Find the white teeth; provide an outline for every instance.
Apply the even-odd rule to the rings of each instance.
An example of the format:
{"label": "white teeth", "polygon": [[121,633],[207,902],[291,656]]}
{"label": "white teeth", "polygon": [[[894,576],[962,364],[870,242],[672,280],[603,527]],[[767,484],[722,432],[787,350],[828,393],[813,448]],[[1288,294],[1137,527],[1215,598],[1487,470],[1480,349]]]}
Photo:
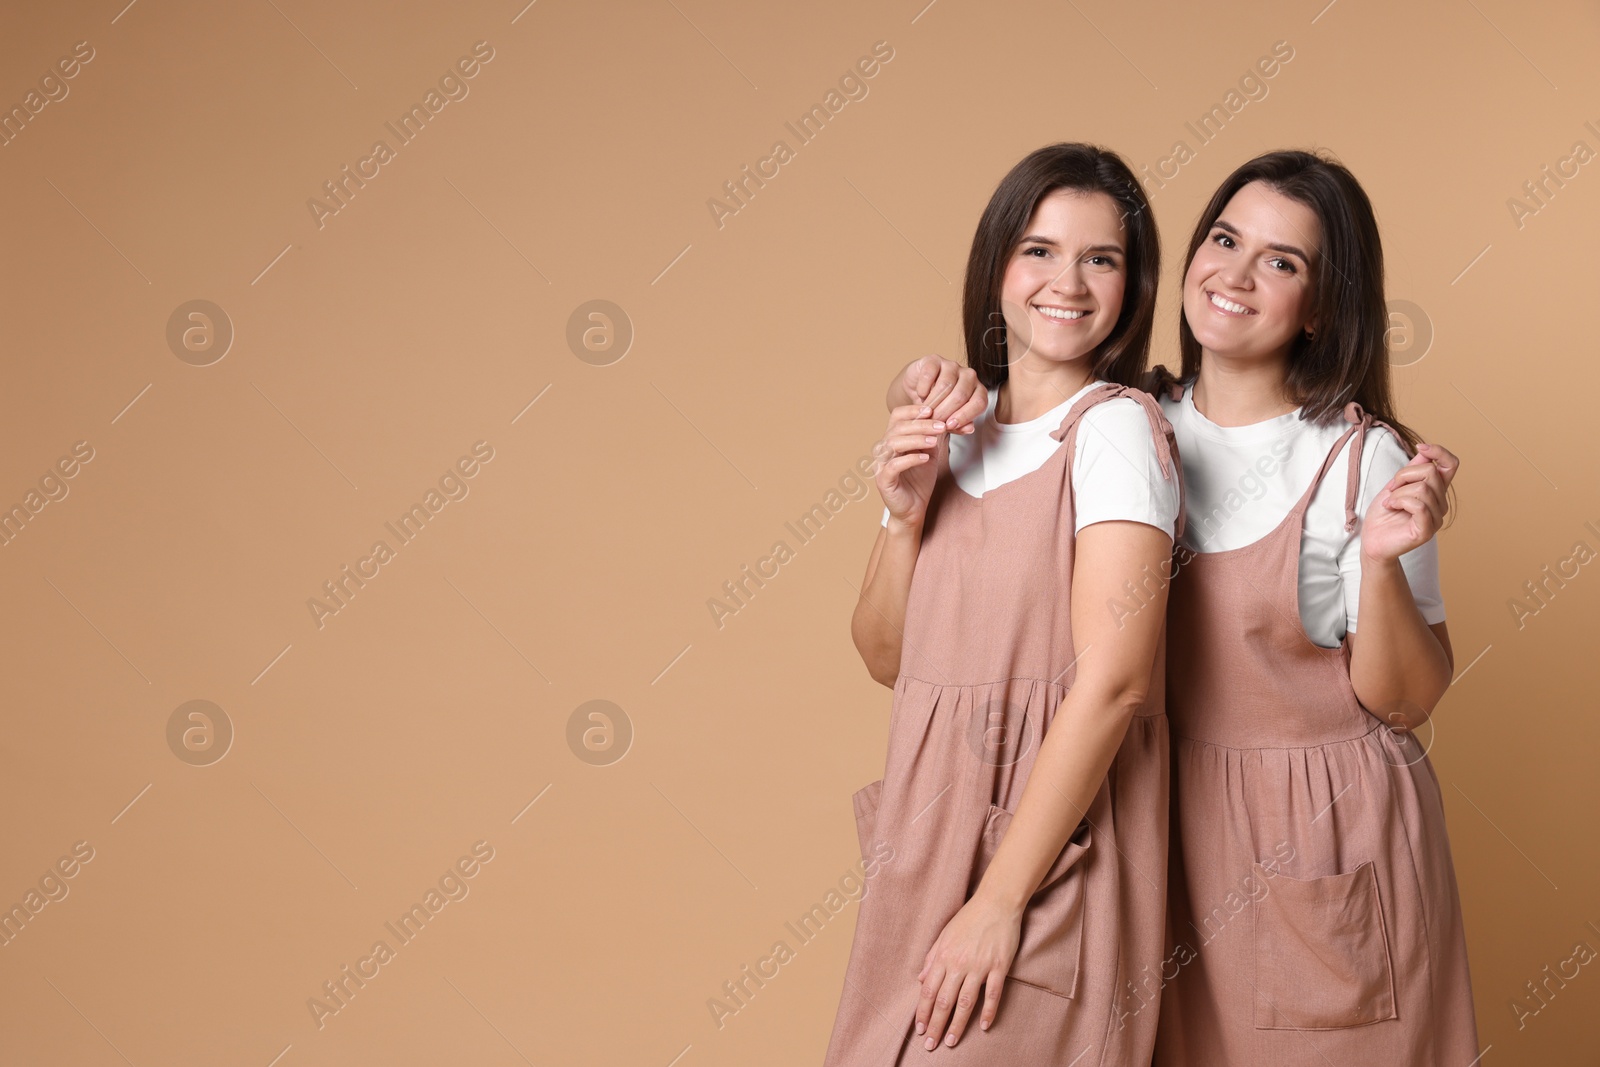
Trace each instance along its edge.
{"label": "white teeth", "polygon": [[1209,296],[1210,300],[1215,306],[1236,314],[1246,314],[1251,313],[1249,309],[1244,306],[1228,300],[1212,292]]}
{"label": "white teeth", "polygon": [[1035,305],[1036,309],[1048,317],[1060,320],[1075,320],[1083,317],[1089,312],[1081,310],[1073,310],[1069,311]]}

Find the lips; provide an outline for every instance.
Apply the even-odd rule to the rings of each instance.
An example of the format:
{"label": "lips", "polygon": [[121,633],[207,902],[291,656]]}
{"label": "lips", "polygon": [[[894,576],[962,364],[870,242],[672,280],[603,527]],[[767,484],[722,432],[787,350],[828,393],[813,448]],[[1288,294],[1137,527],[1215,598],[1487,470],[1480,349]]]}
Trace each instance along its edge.
{"label": "lips", "polygon": [[1247,306],[1223,297],[1219,294],[1209,290],[1203,290],[1208,302],[1215,309],[1225,314],[1236,316],[1247,316],[1257,314],[1255,310]]}
{"label": "lips", "polygon": [[1087,317],[1090,312],[1085,309],[1060,308],[1035,304],[1031,306],[1048,320],[1055,322],[1075,322]]}

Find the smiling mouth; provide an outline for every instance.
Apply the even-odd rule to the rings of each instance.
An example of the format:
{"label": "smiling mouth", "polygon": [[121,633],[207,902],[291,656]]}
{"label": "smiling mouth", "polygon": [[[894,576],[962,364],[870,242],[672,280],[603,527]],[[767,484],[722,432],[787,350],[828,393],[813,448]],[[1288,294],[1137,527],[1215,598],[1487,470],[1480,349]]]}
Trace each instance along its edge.
{"label": "smiling mouth", "polygon": [[1212,306],[1228,314],[1242,316],[1255,315],[1256,311],[1244,305],[1229,300],[1210,290],[1205,290],[1205,294]]}
{"label": "smiling mouth", "polygon": [[1083,309],[1072,309],[1052,307],[1034,304],[1033,308],[1047,318],[1053,321],[1064,322],[1078,321],[1086,317],[1090,312]]}

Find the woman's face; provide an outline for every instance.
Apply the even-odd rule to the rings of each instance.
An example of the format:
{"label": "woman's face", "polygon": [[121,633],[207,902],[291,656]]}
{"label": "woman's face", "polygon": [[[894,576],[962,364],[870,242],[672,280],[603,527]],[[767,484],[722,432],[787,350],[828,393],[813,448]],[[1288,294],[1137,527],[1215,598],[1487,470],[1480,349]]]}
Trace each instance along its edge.
{"label": "woman's face", "polygon": [[1257,181],[1243,186],[1228,202],[1196,252],[1186,272],[1183,289],[1184,317],[1204,352],[1249,360],[1284,353],[1300,331],[1317,326],[1310,318],[1322,231],[1318,218],[1310,208]]}
{"label": "woman's face", "polygon": [[1036,360],[1057,363],[1080,359],[1096,349],[1111,332],[1121,312],[1127,274],[1126,235],[1117,203],[1106,193],[1057,189],[1041,199],[1005,268],[1001,297],[1010,365]]}

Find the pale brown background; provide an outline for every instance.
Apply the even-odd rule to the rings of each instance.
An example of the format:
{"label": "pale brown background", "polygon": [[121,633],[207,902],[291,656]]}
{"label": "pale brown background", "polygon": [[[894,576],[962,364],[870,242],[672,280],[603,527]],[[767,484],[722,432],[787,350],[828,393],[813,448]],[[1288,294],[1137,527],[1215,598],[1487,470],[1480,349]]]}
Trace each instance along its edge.
{"label": "pale brown background", "polygon": [[[973,226],[996,180],[1029,149],[1060,139],[1096,140],[1151,165],[1279,39],[1296,56],[1154,200],[1168,255],[1158,354],[1174,352],[1177,269],[1192,220],[1217,181],[1251,154],[1285,145],[1331,148],[1361,177],[1381,216],[1393,297],[1420,305],[1436,333],[1427,355],[1396,370],[1403,418],[1463,456],[1457,523],[1442,536],[1445,595],[1462,677],[1436,712],[1435,757],[1460,876],[1486,1064],[1593,1064],[1600,1055],[1600,970],[1588,966],[1519,1031],[1510,1001],[1582,941],[1600,949],[1595,705],[1600,569],[1587,568],[1519,631],[1506,602],[1600,524],[1593,414],[1600,164],[1590,164],[1519,230],[1505,202],[1600,123],[1600,18],[1590,4],[1308,2],[754,5],[702,0],[362,5],[260,0],[231,4],[10,4],[0,18],[0,99],[8,108],[81,39],[97,54],[0,156],[5,212],[0,504],[16,503],[80,439],[96,456],[0,555],[5,624],[1,903],[15,902],[80,839],[97,854],[0,955],[3,1064],[812,1064],[823,1055],[850,943],[854,905],[805,946],[785,930],[857,861],[849,793],[881,773],[890,692],[870,682],[849,641],[848,622],[880,504],[855,500],[803,548],[783,528],[826,495],[881,432],[890,369],[929,350],[959,357],[959,283]],[[305,604],[480,439],[496,457],[347,607],[318,630]],[[496,50],[469,88],[320,230],[305,205],[480,39]],[[321,1031],[305,1004],[480,839],[496,858]],[[594,367],[567,347],[568,316],[593,298],[616,302],[637,331],[625,359]],[[217,302],[237,333],[223,360],[197,368],[167,348],[167,319],[194,298]],[[172,711],[193,698],[215,701],[237,733],[220,762],[188,766],[166,744]],[[568,747],[568,719],[589,699],[614,701],[635,731],[625,760],[592,767]],[[896,54],[811,145],[784,130],[880,39]],[[720,230],[705,202],[782,137],[797,157]],[[797,556],[720,630],[706,601],[782,538]],[[706,1003],[783,938],[796,957],[720,1029]]]}

